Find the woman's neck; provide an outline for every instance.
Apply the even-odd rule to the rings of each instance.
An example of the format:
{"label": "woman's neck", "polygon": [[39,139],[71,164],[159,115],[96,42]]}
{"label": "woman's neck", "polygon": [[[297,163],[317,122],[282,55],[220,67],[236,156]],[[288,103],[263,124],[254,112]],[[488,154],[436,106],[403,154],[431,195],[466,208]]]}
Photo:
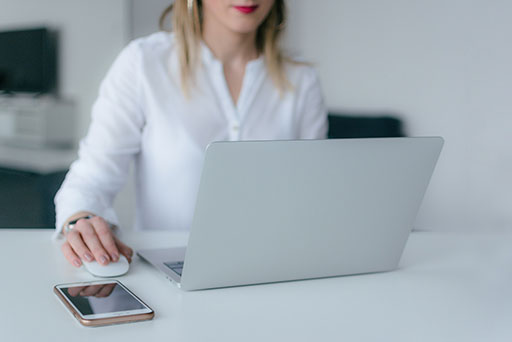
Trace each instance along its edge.
{"label": "woman's neck", "polygon": [[223,65],[243,64],[244,65],[251,60],[258,58],[258,52],[255,45],[256,36],[256,32],[246,33],[240,33],[234,32],[215,20],[215,18],[204,18],[203,25],[203,39],[205,43],[210,49],[216,58],[221,61]]}

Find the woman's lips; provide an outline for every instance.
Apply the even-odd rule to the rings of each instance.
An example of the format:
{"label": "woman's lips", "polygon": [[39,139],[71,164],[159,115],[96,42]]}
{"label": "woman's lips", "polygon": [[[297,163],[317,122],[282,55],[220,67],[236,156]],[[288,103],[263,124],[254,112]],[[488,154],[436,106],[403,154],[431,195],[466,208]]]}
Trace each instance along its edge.
{"label": "woman's lips", "polygon": [[233,6],[235,9],[245,14],[248,14],[254,12],[258,7],[258,5],[255,5],[251,6]]}

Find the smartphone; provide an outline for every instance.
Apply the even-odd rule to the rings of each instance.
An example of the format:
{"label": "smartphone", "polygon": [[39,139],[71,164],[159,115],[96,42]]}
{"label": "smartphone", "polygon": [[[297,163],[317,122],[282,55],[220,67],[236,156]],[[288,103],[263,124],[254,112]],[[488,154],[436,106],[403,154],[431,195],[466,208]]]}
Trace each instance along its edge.
{"label": "smartphone", "polygon": [[132,322],[150,320],[154,317],[154,312],[152,309],[117,280],[110,280],[106,281],[97,281],[54,285],[54,291],[57,296],[70,311],[77,320],[84,326],[99,326]]}

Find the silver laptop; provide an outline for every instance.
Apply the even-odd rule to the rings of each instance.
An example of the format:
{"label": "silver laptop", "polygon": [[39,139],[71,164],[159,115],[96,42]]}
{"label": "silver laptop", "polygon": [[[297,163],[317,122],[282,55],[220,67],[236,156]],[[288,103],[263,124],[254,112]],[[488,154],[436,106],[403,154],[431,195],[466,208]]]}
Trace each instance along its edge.
{"label": "silver laptop", "polygon": [[138,255],[156,267],[185,290],[194,290],[388,271],[396,269],[442,147],[444,139],[437,137],[422,138],[405,138],[232,142],[214,142],[207,148],[188,245],[182,248],[138,251]]}

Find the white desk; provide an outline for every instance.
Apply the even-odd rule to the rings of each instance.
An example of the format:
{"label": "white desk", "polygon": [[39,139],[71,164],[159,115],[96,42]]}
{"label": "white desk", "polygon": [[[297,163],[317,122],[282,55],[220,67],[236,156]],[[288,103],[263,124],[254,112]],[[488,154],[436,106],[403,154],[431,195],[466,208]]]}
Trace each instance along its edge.
{"label": "white desk", "polygon": [[[512,234],[494,233],[413,233],[406,248],[399,270],[386,273],[183,293],[153,268],[136,258],[129,273],[119,279],[152,307],[156,313],[154,321],[98,328],[82,328],[53,295],[53,284],[95,279],[85,271],[72,268],[61,255],[59,242],[50,242],[51,231],[23,230],[0,230],[1,269],[0,296],[0,341],[7,341],[215,341],[427,341],[431,342],[446,341],[512,341]],[[160,247],[185,244],[187,236],[164,233],[141,233],[123,238],[135,248]]]}

